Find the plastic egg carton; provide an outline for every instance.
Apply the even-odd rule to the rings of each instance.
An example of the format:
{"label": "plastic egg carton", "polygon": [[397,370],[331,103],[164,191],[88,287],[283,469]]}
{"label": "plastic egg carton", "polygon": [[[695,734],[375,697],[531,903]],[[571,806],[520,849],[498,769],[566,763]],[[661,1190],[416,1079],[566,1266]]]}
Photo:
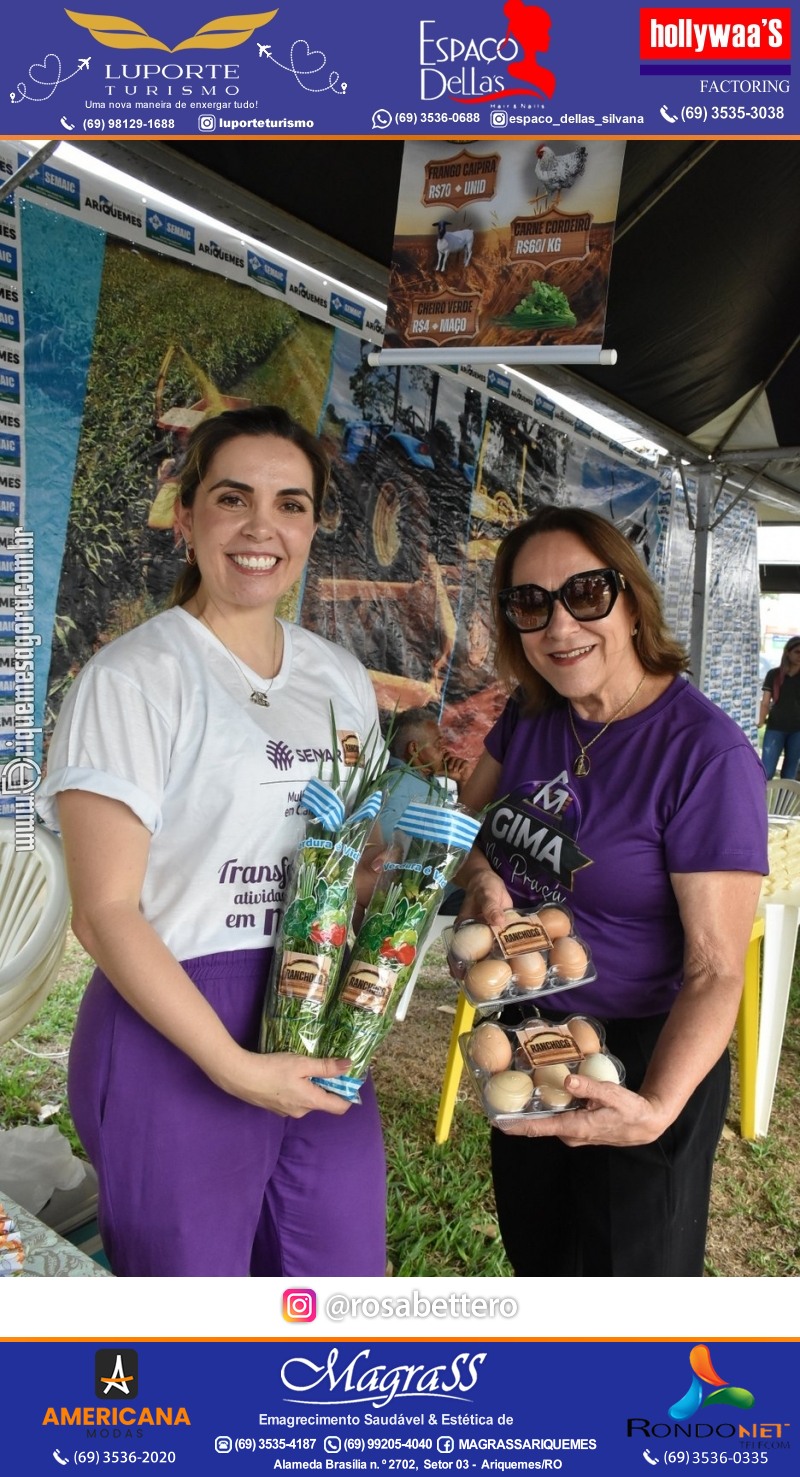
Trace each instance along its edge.
{"label": "plastic egg carton", "polygon": [[502,1025],[498,1019],[481,1021],[472,1031],[459,1037],[459,1044],[470,1079],[484,1113],[491,1122],[519,1121],[578,1110],[583,1104],[561,1086],[564,1078],[574,1072],[606,1081],[624,1083],[625,1073],[622,1063],[605,1049],[605,1032],[601,1023],[588,1016],[572,1015],[560,1023],[546,1022],[535,1016],[513,1028]]}
{"label": "plastic egg carton", "polygon": [[562,906],[548,906],[536,911],[506,910],[507,924],[500,930],[493,929],[481,919],[467,919],[454,928],[445,929],[443,934],[451,974],[457,979],[466,998],[477,1011],[497,1010],[498,1006],[536,1000],[563,990],[574,989],[597,978],[588,946],[574,933],[572,913]]}

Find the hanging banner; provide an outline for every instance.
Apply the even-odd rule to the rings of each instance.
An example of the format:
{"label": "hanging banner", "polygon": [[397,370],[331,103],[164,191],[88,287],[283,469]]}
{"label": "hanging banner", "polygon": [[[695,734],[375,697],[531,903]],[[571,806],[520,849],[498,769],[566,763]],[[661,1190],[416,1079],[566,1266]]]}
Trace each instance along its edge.
{"label": "hanging banner", "polygon": [[384,349],[497,348],[499,359],[514,359],[516,347],[602,345],[613,239],[625,143],[592,139],[585,143],[560,138],[490,143],[405,142],[390,282]]}

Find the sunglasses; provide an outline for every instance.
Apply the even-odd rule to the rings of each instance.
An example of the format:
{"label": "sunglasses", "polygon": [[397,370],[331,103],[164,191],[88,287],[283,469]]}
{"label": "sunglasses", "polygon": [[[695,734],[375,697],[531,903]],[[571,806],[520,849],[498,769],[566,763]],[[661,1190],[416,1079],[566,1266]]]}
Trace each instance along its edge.
{"label": "sunglasses", "polygon": [[625,576],[615,570],[607,568],[586,571],[572,576],[557,590],[548,590],[535,584],[514,586],[499,592],[499,605],[507,622],[521,632],[543,631],[550,622],[556,600],[560,600],[571,616],[579,622],[589,622],[601,619],[609,615],[615,604],[620,591],[626,588]]}

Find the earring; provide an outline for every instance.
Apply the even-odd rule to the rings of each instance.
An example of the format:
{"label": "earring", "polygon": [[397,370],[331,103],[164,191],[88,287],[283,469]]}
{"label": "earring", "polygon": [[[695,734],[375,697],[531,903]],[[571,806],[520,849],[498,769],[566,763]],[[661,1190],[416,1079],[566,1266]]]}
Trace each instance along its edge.
{"label": "earring", "polygon": [[193,546],[187,543],[185,547],[185,560],[188,566],[192,566],[196,565],[196,554]]}

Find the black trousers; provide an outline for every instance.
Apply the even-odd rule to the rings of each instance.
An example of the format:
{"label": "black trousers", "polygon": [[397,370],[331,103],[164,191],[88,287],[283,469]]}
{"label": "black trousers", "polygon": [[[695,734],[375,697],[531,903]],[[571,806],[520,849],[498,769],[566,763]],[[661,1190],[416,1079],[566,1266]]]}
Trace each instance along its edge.
{"label": "black trousers", "polygon": [[[492,1168],[499,1223],[505,1249],[517,1276],[651,1276],[702,1277],[712,1169],[729,1099],[730,1065],[727,1051],[697,1088],[674,1123],[652,1144],[619,1148],[600,1146],[570,1148],[556,1138],[536,1139],[512,1137],[492,1128]],[[666,1017],[606,1022],[606,1047],[625,1064],[627,1088],[638,1090]]]}

